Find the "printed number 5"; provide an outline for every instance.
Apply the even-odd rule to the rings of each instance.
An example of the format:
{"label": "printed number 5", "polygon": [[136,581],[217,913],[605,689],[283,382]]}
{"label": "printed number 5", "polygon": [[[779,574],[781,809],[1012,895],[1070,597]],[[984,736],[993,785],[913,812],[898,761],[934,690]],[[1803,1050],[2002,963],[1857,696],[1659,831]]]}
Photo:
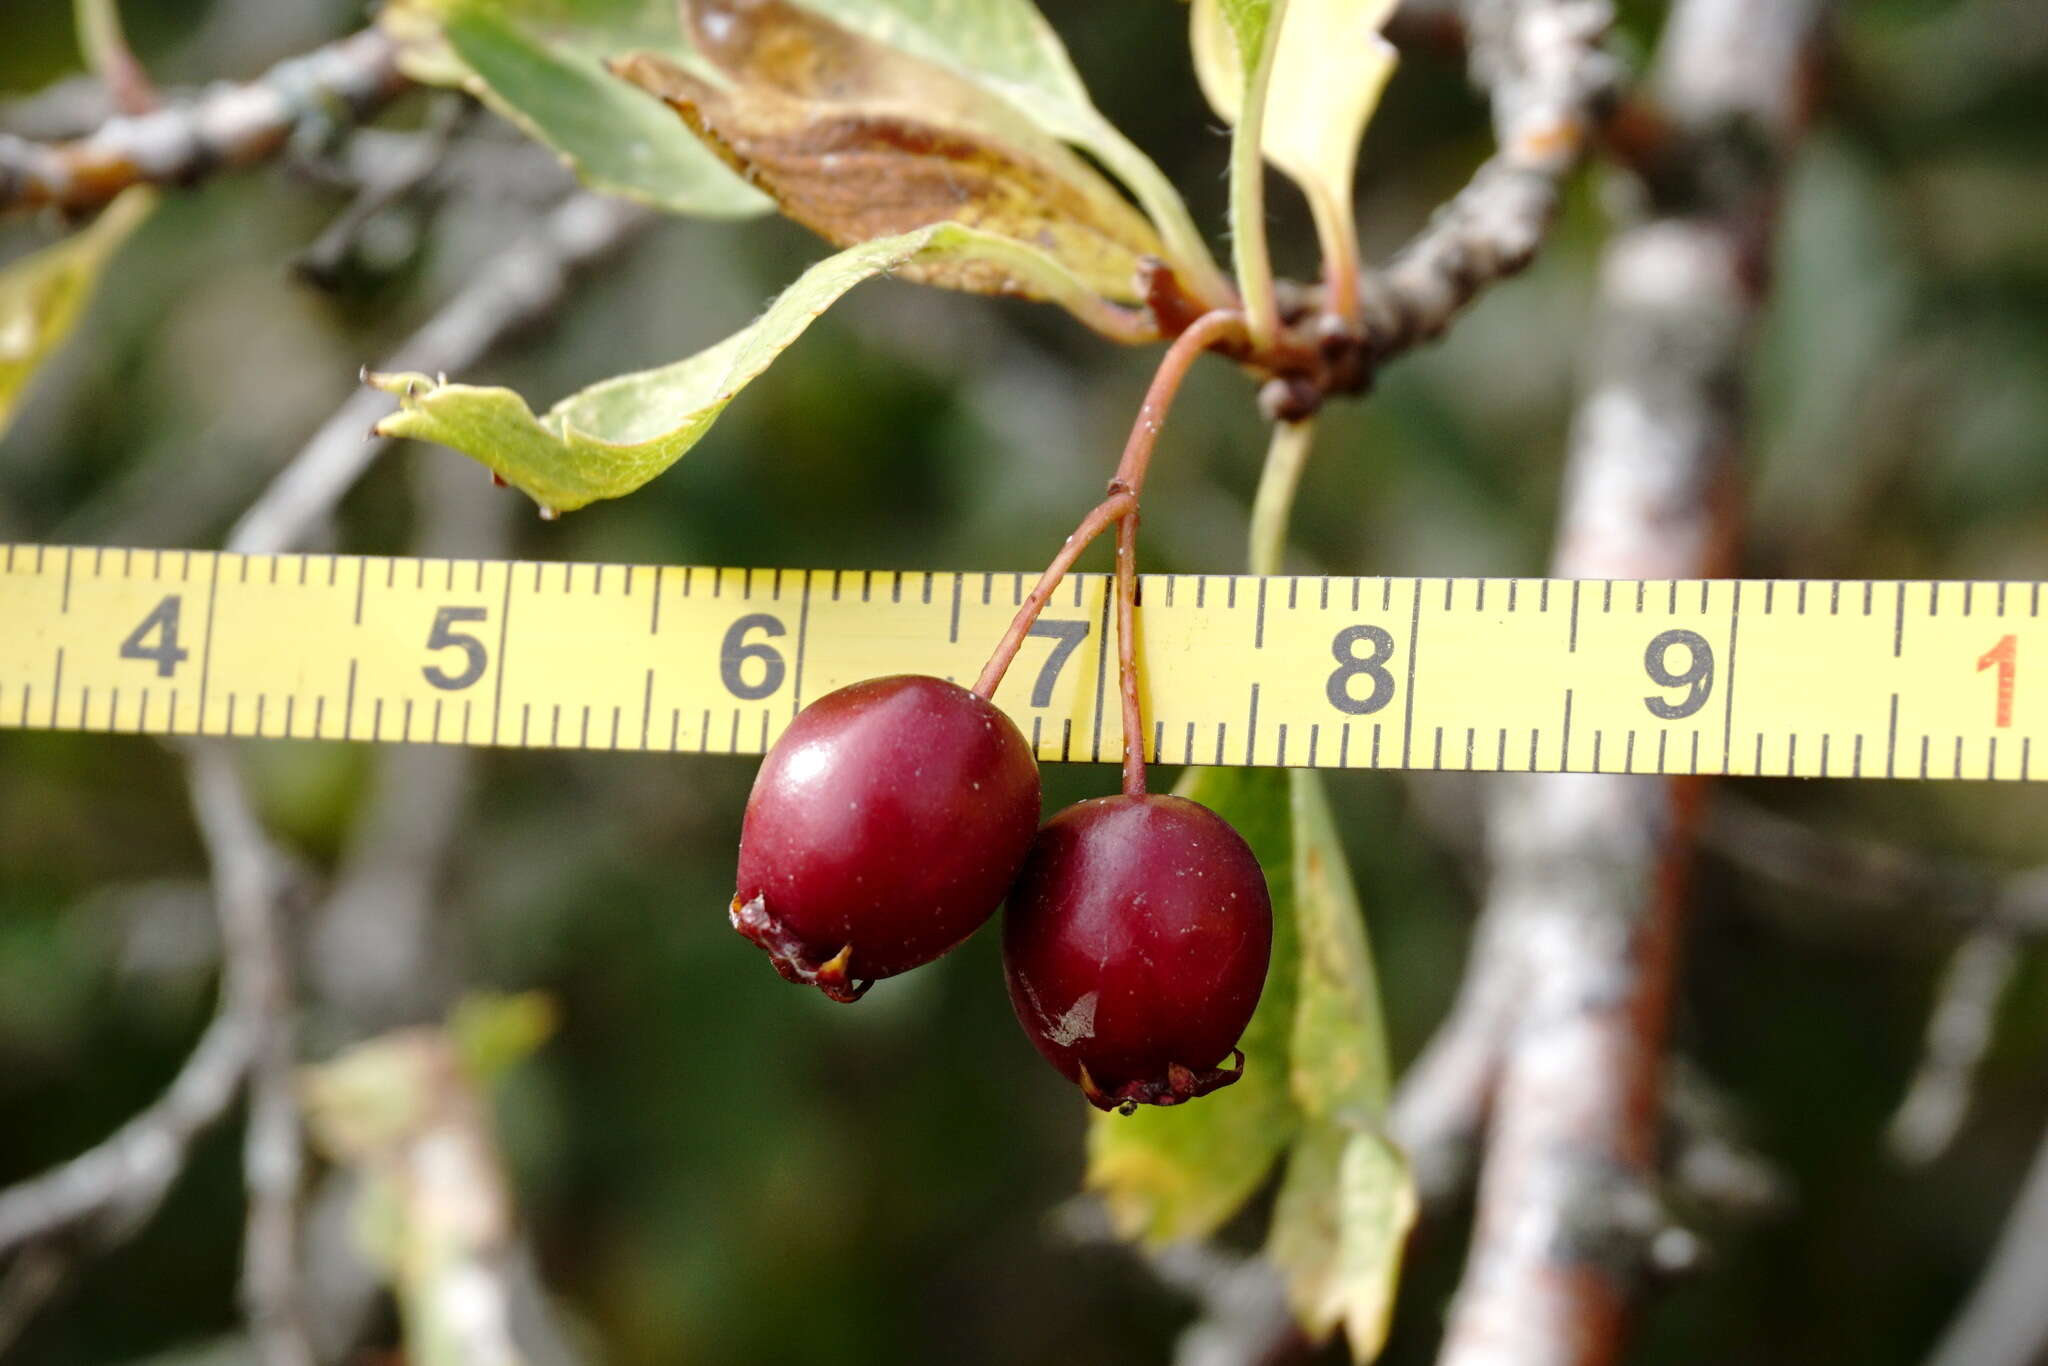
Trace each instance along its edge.
{"label": "printed number 5", "polygon": [[456,648],[462,651],[465,663],[459,673],[451,674],[434,664],[423,666],[422,673],[428,683],[441,690],[460,690],[470,687],[482,677],[487,664],[486,647],[475,636],[453,629],[457,622],[481,622],[487,619],[487,608],[443,606],[438,609],[425,647],[431,651]]}

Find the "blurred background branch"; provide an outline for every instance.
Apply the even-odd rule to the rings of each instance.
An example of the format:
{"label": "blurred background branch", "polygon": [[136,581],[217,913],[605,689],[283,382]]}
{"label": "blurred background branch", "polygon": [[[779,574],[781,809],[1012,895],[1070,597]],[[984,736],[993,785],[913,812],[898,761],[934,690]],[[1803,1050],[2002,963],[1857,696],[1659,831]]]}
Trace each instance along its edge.
{"label": "blurred background branch", "polygon": [[244,1138],[244,1177],[249,1200],[244,1239],[241,1300],[258,1359],[265,1366],[309,1366],[313,1359],[306,1334],[298,1258],[297,1212],[303,1165],[303,1144],[295,1092],[297,1009],[286,937],[277,917],[283,889],[279,861],[261,827],[229,746],[201,740],[185,746],[194,812],[211,856],[221,914],[225,991],[250,1034],[248,1117]]}
{"label": "blurred background branch", "polygon": [[[1617,1360],[1635,1286],[1653,1268],[1680,1269],[1691,1257],[1669,1238],[1654,1166],[1663,1054],[1701,783],[1561,775],[1500,780],[1490,817],[1492,872],[1477,953],[1500,960],[1473,966],[1446,1032],[1413,1072],[1404,1113],[1416,1124],[1417,1088],[1467,1103],[1433,1107],[1454,1142],[1491,1089],[1474,1237],[1439,1359],[1448,1366],[1588,1366]],[[1680,0],[1667,23],[1648,88],[1682,136],[1688,194],[1646,182],[1643,212],[1604,247],[1587,377],[1574,430],[1552,573],[1561,578],[1689,579],[1729,572],[1739,500],[1733,462],[1743,434],[1742,373],[1761,300],[1785,152],[1801,121],[1819,5],[1768,0]]]}
{"label": "blurred background branch", "polygon": [[154,1214],[183,1167],[195,1137],[222,1118],[252,1070],[272,1070],[271,1084],[284,1086],[284,1111],[251,1128],[248,1162],[253,1190],[245,1295],[275,1348],[265,1361],[302,1361],[290,1298],[293,1247],[274,1238],[289,1222],[287,1184],[296,1180],[296,1121],[288,1073],[279,1079],[277,1040],[290,1041],[289,993],[275,910],[287,887],[282,862],[259,829],[226,750],[202,743],[190,747],[192,801],[213,871],[223,957],[219,1011],[175,1080],[160,1100],[99,1146],[30,1181],[0,1191],[0,1256],[15,1253],[10,1295],[0,1297],[0,1347],[63,1282],[62,1271],[75,1256],[102,1253],[129,1237]]}
{"label": "blurred background branch", "polygon": [[2048,1299],[2040,1291],[2048,1272],[2048,1141],[2043,1141],[1980,1278],[1955,1321],[1946,1329],[1929,1359],[1929,1366],[2027,1366],[2040,1361],[2048,1346]]}
{"label": "blurred background branch", "polygon": [[[542,320],[565,303],[578,271],[607,259],[654,221],[654,212],[623,200],[576,192],[549,211],[533,231],[484,264],[473,279],[380,366],[386,370],[452,371],[473,367],[507,337]],[[389,397],[373,389],[357,388],[238,520],[228,539],[228,548],[246,553],[274,553],[302,543],[391,442],[369,433],[374,422],[390,410]]]}
{"label": "blurred background branch", "polygon": [[80,213],[104,205],[123,189],[136,184],[181,185],[217,171],[254,165],[280,152],[301,127],[369,117],[409,84],[397,69],[394,44],[377,29],[369,29],[310,53],[284,61],[246,85],[217,85],[185,103],[109,120],[88,135],[65,142],[39,143],[0,132],[0,210],[47,207]]}

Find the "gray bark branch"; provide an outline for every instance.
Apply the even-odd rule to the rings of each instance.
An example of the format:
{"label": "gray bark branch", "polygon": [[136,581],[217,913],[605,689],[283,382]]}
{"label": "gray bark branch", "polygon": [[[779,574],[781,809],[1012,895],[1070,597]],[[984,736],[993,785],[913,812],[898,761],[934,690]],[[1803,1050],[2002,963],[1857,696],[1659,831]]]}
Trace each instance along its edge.
{"label": "gray bark branch", "polygon": [[1620,67],[1600,46],[1613,19],[1608,0],[1476,0],[1468,7],[1473,77],[1491,96],[1498,149],[1469,182],[1385,268],[1364,278],[1361,293],[1375,360],[1380,362],[1438,335],[1483,289],[1523,269],[1533,260],[1555,215],[1563,183],[1584,154],[1616,87]]}

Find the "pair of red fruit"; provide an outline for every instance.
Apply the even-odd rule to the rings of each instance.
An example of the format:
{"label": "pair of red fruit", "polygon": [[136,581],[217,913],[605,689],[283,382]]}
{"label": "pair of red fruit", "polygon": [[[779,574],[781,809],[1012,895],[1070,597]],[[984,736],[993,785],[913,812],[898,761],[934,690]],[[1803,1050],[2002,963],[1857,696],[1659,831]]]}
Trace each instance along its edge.
{"label": "pair of red fruit", "polygon": [[850,1003],[873,983],[936,959],[972,934],[1008,899],[1002,942],[1010,999],[1025,1032],[1043,1056],[1104,1110],[1176,1104],[1234,1082],[1244,1066],[1236,1045],[1260,997],[1270,952],[1271,907],[1264,877],[1248,845],[1219,815],[1181,796],[1119,795],[1079,802],[1041,826],[1037,762],[1015,724],[980,693],[937,678],[905,675],[867,680],[829,694],[801,712],[765,759],[746,808],[731,923],[765,950],[783,976]]}

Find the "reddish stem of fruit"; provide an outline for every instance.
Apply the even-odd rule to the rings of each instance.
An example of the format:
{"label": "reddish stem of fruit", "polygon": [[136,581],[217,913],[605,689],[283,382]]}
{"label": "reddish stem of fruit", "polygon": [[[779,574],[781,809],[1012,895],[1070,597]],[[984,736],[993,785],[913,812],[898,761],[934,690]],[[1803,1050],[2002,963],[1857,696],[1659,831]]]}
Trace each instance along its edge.
{"label": "reddish stem of fruit", "polygon": [[1122,705],[1124,740],[1122,767],[1123,792],[1126,796],[1141,797],[1147,793],[1146,766],[1143,750],[1143,718],[1138,686],[1135,632],[1137,534],[1139,514],[1135,506],[1118,523],[1116,574],[1119,682]]}
{"label": "reddish stem of fruit", "polygon": [[1021,644],[1068,569],[1093,540],[1137,505],[1135,496],[1125,490],[1114,493],[1092,509],[1067,539],[1022,604],[971,691],[986,699],[992,699]]}
{"label": "reddish stem of fruit", "polygon": [[1166,351],[1144,398],[1111,485],[1111,490],[1127,489],[1134,495],[1140,494],[1159,431],[1188,370],[1201,353],[1232,337],[1242,339],[1245,334],[1245,317],[1235,310],[1217,310],[1203,315],[1182,332]]}
{"label": "reddish stem of fruit", "polygon": [[[1110,525],[1133,517],[1161,426],[1193,361],[1204,351],[1244,332],[1244,315],[1231,309],[1206,313],[1180,333],[1162,357],[1130,433],[1107,497],[1085,516],[1024,601],[972,689],[985,699],[992,699],[1027,634],[1074,560]],[[1126,791],[1130,791],[1134,737],[1142,731],[1142,718],[1134,718],[1136,691],[1134,646],[1120,646],[1120,674],[1126,712]],[[1126,643],[1131,639],[1128,626],[1135,597],[1135,521],[1126,532],[1120,529],[1119,543],[1130,540],[1129,570],[1120,562],[1118,578],[1119,620]],[[1139,794],[1144,790],[1142,753],[1136,759]]]}

